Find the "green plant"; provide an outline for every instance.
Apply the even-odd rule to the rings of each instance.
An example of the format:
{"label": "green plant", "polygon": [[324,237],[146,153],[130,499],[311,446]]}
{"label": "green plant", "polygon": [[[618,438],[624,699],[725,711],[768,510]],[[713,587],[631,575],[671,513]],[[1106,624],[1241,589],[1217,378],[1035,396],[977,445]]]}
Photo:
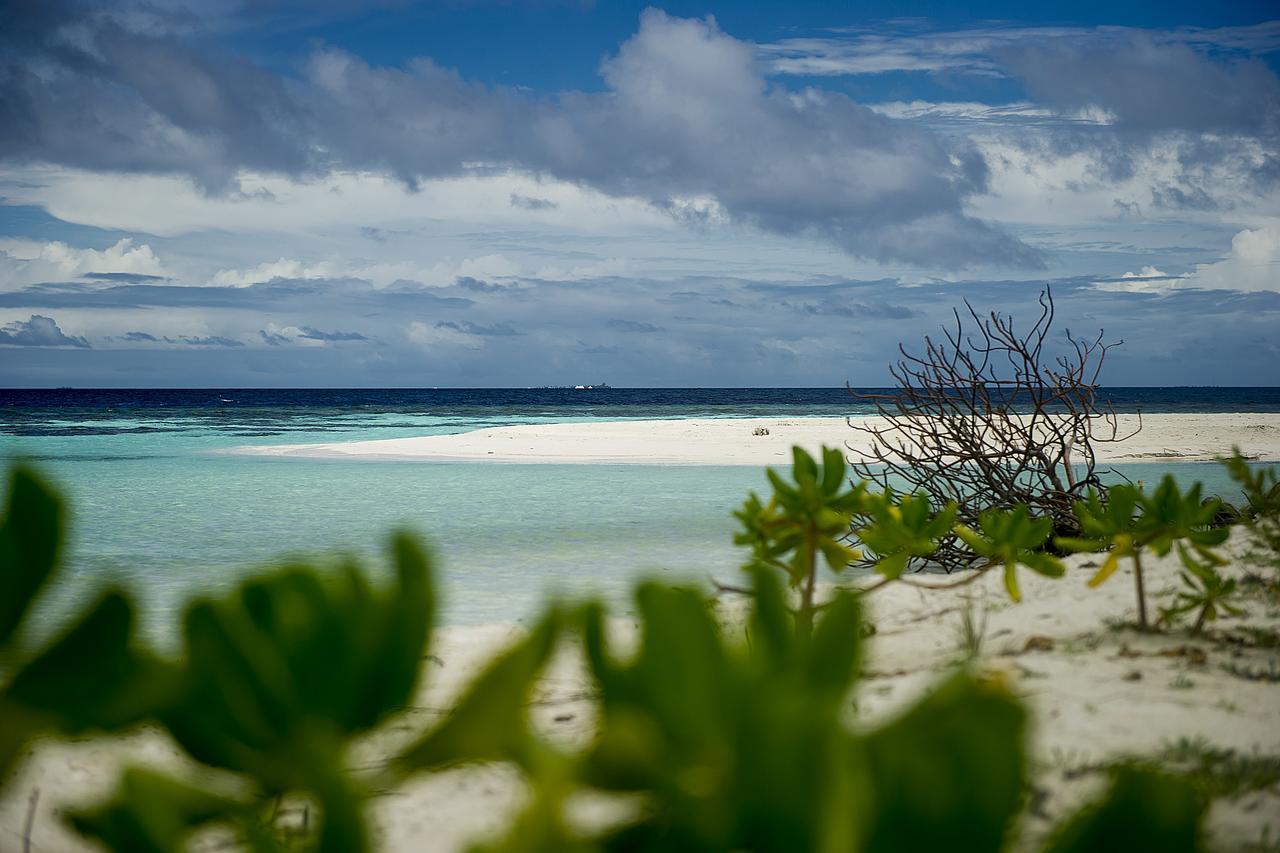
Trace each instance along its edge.
{"label": "green plant", "polygon": [[1209,527],[1220,507],[1216,500],[1202,501],[1199,482],[1182,493],[1171,475],[1166,475],[1150,495],[1139,487],[1126,484],[1112,487],[1104,498],[1094,491],[1075,505],[1075,512],[1083,533],[1081,537],[1058,537],[1055,542],[1066,550],[1080,552],[1110,551],[1103,564],[1089,582],[1090,587],[1101,585],[1118,570],[1120,559],[1127,557],[1133,562],[1139,626],[1143,631],[1149,628],[1141,557],[1145,548],[1162,557],[1176,547],[1185,566],[1198,566],[1185,580],[1191,590],[1187,595],[1203,610],[1196,624],[1201,624],[1225,604],[1222,594],[1223,584],[1216,585],[1210,593],[1193,581],[1221,563],[1221,558],[1210,549],[1226,540],[1229,529]]}
{"label": "green plant", "polygon": [[832,572],[840,573],[861,553],[845,544],[851,517],[863,504],[865,485],[849,488],[845,475],[846,463],[839,449],[822,448],[822,466],[797,445],[793,450],[792,482],[788,482],[772,468],[765,470],[774,492],[765,504],[754,491],[734,515],[741,523],[742,531],[734,537],[735,543],[749,546],[753,552],[747,567],[764,566],[784,572],[791,587],[800,592],[800,603],[795,615],[796,630],[804,637],[811,633],[815,609],[815,591],[820,558]]}
{"label": "green plant", "polygon": [[867,547],[876,571],[888,580],[900,578],[913,561],[926,559],[935,553],[941,541],[952,534],[957,513],[957,506],[950,503],[935,513],[928,495],[921,494],[897,495],[891,489],[879,494],[866,493],[862,503],[861,514],[867,523],[855,530],[856,537]]}
{"label": "green plant", "polygon": [[[164,853],[185,849],[200,831],[221,828],[219,843],[262,852],[285,847],[272,818],[282,797],[297,797],[319,808],[319,827],[287,847],[358,853],[372,846],[363,811],[373,790],[392,790],[413,775],[467,762],[503,761],[520,767],[532,783],[533,797],[497,849],[523,852],[620,850],[889,851],[909,849],[1003,850],[1014,829],[1026,790],[1025,709],[1002,683],[961,668],[893,721],[870,730],[849,725],[850,700],[864,653],[859,598],[846,590],[815,614],[810,632],[796,632],[776,567],[764,560],[749,566],[754,597],[745,644],[726,638],[700,591],[645,582],[636,591],[642,633],[635,656],[620,660],[606,636],[604,608],[591,602],[571,612],[552,605],[525,638],[484,667],[446,716],[378,765],[355,773],[347,755],[354,739],[392,721],[415,693],[433,622],[435,596],[430,560],[410,536],[394,538],[394,583],[374,587],[349,560],[330,573],[299,564],[247,579],[228,595],[196,601],[185,616],[185,656],[172,664],[137,650],[129,632],[129,597],[112,592],[59,640],[30,656],[11,642],[36,592],[54,574],[62,531],[60,502],[29,471],[18,470],[0,531],[0,588],[26,597],[2,599],[6,677],[0,699],[0,733],[8,762],[33,733],[66,734],[114,728],[144,719],[158,722],[194,758],[219,772],[207,778],[175,779],[145,767],[126,767],[110,800],[68,816],[75,829],[113,850]],[[1099,849],[1100,839],[1159,838],[1166,849],[1193,849],[1203,806],[1196,792],[1140,768],[1116,783],[1110,797],[1072,821],[1052,849],[1063,853]],[[527,709],[539,673],[568,629],[576,630],[600,707],[591,744],[578,752],[551,744],[532,730]],[[581,826],[568,807],[580,793],[616,798],[614,820]],[[1021,525],[1001,521],[985,531],[987,545],[1031,542]],[[1004,558],[1023,561],[1021,545]]]}
{"label": "green plant", "polygon": [[23,644],[26,617],[39,594],[57,577],[64,538],[65,510],[61,499],[30,468],[15,467],[10,476],[4,517],[0,522],[0,788],[26,742],[39,733],[56,732],[71,735],[123,729],[147,717],[175,692],[177,679],[174,669],[140,647],[134,636],[135,610],[129,597],[119,588],[107,588],[55,640],[33,651]]}
{"label": "green plant", "polygon": [[1225,466],[1231,479],[1239,485],[1244,495],[1246,503],[1241,514],[1241,519],[1258,546],[1270,552],[1271,559],[1280,565],[1280,474],[1275,467],[1251,467],[1237,446],[1233,446],[1232,456],[1220,460]]}
{"label": "green plant", "polygon": [[1002,566],[1005,588],[1014,602],[1022,600],[1016,572],[1018,566],[1023,565],[1044,576],[1054,578],[1061,577],[1065,570],[1061,561],[1043,550],[1053,530],[1053,520],[1047,517],[1033,518],[1026,506],[1019,505],[1010,510],[990,510],[979,515],[977,531],[962,525],[956,527],[956,533],[974,553],[985,559],[988,567]]}
{"label": "green plant", "polygon": [[1160,611],[1160,623],[1172,624],[1182,615],[1197,610],[1197,616],[1192,628],[1192,633],[1199,633],[1205,624],[1216,620],[1220,612],[1235,616],[1243,615],[1244,611],[1233,604],[1231,599],[1237,594],[1237,582],[1234,578],[1224,579],[1215,567],[1226,562],[1211,553],[1199,559],[1186,549],[1179,549],[1179,555],[1186,570],[1180,573],[1185,588],[1176,593],[1174,604]]}

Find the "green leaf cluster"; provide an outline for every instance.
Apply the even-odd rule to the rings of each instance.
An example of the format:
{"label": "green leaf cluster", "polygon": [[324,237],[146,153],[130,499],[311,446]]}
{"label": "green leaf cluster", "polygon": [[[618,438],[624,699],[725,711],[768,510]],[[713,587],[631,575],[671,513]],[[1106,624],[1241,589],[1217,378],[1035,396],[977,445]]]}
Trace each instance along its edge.
{"label": "green leaf cluster", "polygon": [[1176,607],[1165,611],[1169,618],[1200,607],[1197,627],[1216,617],[1220,609],[1231,613],[1234,609],[1225,601],[1235,589],[1234,581],[1223,581],[1215,568],[1224,562],[1212,548],[1225,542],[1230,529],[1212,526],[1222,504],[1216,499],[1202,499],[1200,482],[1183,491],[1169,474],[1165,476],[1151,494],[1134,485],[1125,484],[1110,488],[1105,497],[1094,491],[1075,504],[1075,513],[1083,534],[1079,537],[1060,537],[1055,540],[1060,547],[1074,552],[1110,552],[1088,585],[1097,587],[1118,571],[1120,559],[1129,558],[1134,567],[1140,627],[1147,627],[1141,556],[1146,549],[1161,557],[1175,549],[1187,570],[1182,576],[1187,588]]}
{"label": "green leaf cluster", "polygon": [[1052,532],[1053,520],[1048,517],[1032,517],[1029,508],[1022,504],[1007,510],[999,509],[988,510],[979,516],[977,531],[960,524],[955,529],[956,533],[974,553],[986,559],[990,564],[1003,567],[1004,584],[1011,599],[1016,602],[1022,599],[1016,571],[1020,564],[1046,577],[1059,578],[1065,573],[1062,561],[1043,550]]}
{"label": "green leaf cluster", "polygon": [[913,558],[927,558],[935,552],[941,540],[953,531],[958,510],[954,502],[935,513],[929,495],[919,494],[898,496],[890,490],[879,494],[868,494],[863,503],[863,514],[869,522],[856,530],[857,538],[876,555],[875,570],[886,578],[895,579],[901,577]]}

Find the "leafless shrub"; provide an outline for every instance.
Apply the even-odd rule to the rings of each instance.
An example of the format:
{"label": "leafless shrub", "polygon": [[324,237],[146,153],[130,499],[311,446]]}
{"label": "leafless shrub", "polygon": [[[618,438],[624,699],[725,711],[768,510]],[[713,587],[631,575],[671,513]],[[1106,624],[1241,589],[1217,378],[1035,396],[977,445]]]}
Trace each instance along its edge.
{"label": "leafless shrub", "polygon": [[[849,425],[864,437],[857,447],[848,443],[854,475],[902,492],[927,493],[938,508],[952,500],[960,507],[958,521],[973,526],[982,510],[1025,504],[1037,515],[1053,517],[1057,535],[1079,535],[1071,506],[1088,488],[1102,488],[1096,469],[1095,444],[1127,439],[1142,427],[1123,433],[1113,407],[1097,398],[1098,378],[1108,350],[1124,342],[1103,343],[1103,332],[1089,339],[1075,337],[1067,329],[1065,353],[1054,357],[1051,338],[1055,310],[1051,290],[1045,289],[1039,296],[1040,316],[1024,333],[1018,330],[1013,317],[994,312],[981,317],[966,300],[964,312],[953,309],[955,327],[943,328],[943,340],[925,337],[923,354],[914,355],[900,344],[901,359],[890,368],[897,389],[889,393],[865,394],[849,389],[854,396],[873,403],[878,417],[849,420]],[[973,565],[975,556],[953,535],[931,560],[948,572]]]}

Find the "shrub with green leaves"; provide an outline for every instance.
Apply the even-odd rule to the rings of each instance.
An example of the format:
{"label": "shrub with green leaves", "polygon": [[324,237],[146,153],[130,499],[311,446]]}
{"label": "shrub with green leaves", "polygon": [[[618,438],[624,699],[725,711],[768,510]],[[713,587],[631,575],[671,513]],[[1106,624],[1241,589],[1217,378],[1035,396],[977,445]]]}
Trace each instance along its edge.
{"label": "shrub with green leaves", "polygon": [[1102,565],[1088,583],[1094,588],[1104,582],[1118,570],[1120,560],[1127,557],[1133,564],[1139,628],[1149,629],[1142,563],[1144,549],[1162,557],[1175,548],[1188,571],[1183,577],[1188,589],[1185,597],[1194,602],[1189,609],[1202,608],[1196,626],[1217,615],[1234,586],[1220,580],[1214,567],[1221,564],[1221,559],[1212,549],[1226,540],[1230,530],[1211,526],[1221,506],[1217,500],[1203,501],[1199,482],[1183,493],[1171,475],[1166,475],[1151,494],[1136,486],[1127,484],[1112,487],[1104,498],[1094,491],[1074,506],[1083,533],[1082,537],[1059,537],[1056,541],[1059,546],[1074,552],[1109,552]]}
{"label": "shrub with green leaves", "polygon": [[1046,517],[1033,517],[1026,506],[1020,505],[1010,510],[989,510],[979,515],[977,531],[962,525],[956,527],[956,533],[973,552],[987,561],[987,567],[1002,567],[1004,584],[1011,599],[1016,602],[1022,600],[1017,575],[1017,566],[1025,566],[1046,577],[1059,578],[1064,574],[1065,568],[1061,560],[1043,550],[1053,530],[1053,519]]}
{"label": "shrub with green leaves", "polygon": [[750,546],[752,553],[748,566],[762,566],[783,571],[792,587],[800,591],[800,605],[795,617],[798,630],[805,635],[811,630],[815,605],[814,597],[820,560],[833,572],[840,573],[861,554],[846,543],[851,517],[861,509],[865,493],[865,485],[850,487],[845,475],[846,465],[843,454],[837,449],[823,447],[821,467],[801,446],[793,448],[792,483],[771,468],[765,470],[774,492],[766,504],[753,490],[741,509],[734,513],[744,529],[734,539],[735,543]]}
{"label": "shrub with green leaves", "polygon": [[1232,456],[1222,460],[1232,480],[1240,487],[1246,500],[1239,517],[1257,546],[1263,552],[1255,556],[1270,560],[1275,566],[1280,567],[1280,472],[1274,467],[1251,467],[1238,447],[1233,447]]}

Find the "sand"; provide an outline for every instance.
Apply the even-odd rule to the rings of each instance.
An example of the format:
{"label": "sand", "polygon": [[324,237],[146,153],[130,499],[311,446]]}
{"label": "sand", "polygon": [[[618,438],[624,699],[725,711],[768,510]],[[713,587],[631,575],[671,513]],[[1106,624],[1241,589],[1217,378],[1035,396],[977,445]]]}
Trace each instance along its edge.
{"label": "sand", "polygon": [[[1276,671],[1280,651],[1250,642],[1244,626],[1273,631],[1280,627],[1275,601],[1249,600],[1247,617],[1220,621],[1209,638],[1191,638],[1185,630],[1143,635],[1122,624],[1134,618],[1132,579],[1125,569],[1097,590],[1088,588],[1089,556],[1072,557],[1067,577],[1057,581],[1023,573],[1024,603],[1009,603],[996,571],[964,590],[929,590],[890,585],[869,598],[869,616],[877,625],[851,719],[860,725],[882,720],[907,706],[962,658],[961,615],[971,605],[983,637],[980,666],[1003,673],[1033,711],[1035,813],[1024,822],[1023,848],[1102,787],[1105,777],[1089,767],[1120,756],[1150,754],[1181,739],[1203,739],[1217,747],[1280,754],[1280,684],[1264,678],[1249,680],[1238,673]],[[0,850],[18,850],[32,791],[39,790],[30,850],[43,852],[92,850],[64,828],[59,815],[69,805],[90,803],[107,793],[121,764],[141,760],[178,773],[191,769],[164,735],[148,728],[123,739],[38,743],[0,797]],[[456,851],[481,834],[500,832],[526,794],[517,773],[501,764],[421,777],[374,800],[370,808],[382,851]],[[517,625],[447,628],[436,633],[432,660],[424,662],[425,684],[412,708],[353,755],[354,768],[377,768],[391,744],[436,721],[484,660],[521,635]],[[583,744],[590,734],[594,715],[590,684],[571,648],[552,665],[529,712],[540,727],[561,742]],[[1280,790],[1273,788],[1215,803],[1208,822],[1214,849],[1234,849],[1280,830]],[[1168,600],[1177,584],[1175,561],[1150,560],[1147,577],[1154,605]],[[737,632],[744,600],[729,596],[721,605],[728,631]],[[623,637],[634,634],[634,625],[619,619],[611,627]],[[1237,559],[1227,572],[1241,574],[1245,565]],[[1239,556],[1238,537],[1228,549]]]}
{"label": "sand", "polygon": [[[315,444],[251,446],[235,448],[232,453],[278,457],[418,461],[712,465],[768,465],[788,462],[792,444],[815,452],[823,445],[844,446],[851,457],[861,456],[866,446],[865,436],[851,429],[845,418],[760,418],[748,418],[620,421],[509,426],[455,434],[382,440]],[[1232,445],[1239,445],[1245,454],[1263,461],[1280,461],[1280,414],[1268,413],[1158,414],[1142,416],[1141,431],[1121,442],[1095,444],[1101,462],[1207,461],[1230,453]],[[1138,425],[1137,416],[1123,415],[1119,425],[1122,436]],[[768,429],[768,435],[753,435],[757,428]],[[853,419],[864,424],[872,419]]]}

